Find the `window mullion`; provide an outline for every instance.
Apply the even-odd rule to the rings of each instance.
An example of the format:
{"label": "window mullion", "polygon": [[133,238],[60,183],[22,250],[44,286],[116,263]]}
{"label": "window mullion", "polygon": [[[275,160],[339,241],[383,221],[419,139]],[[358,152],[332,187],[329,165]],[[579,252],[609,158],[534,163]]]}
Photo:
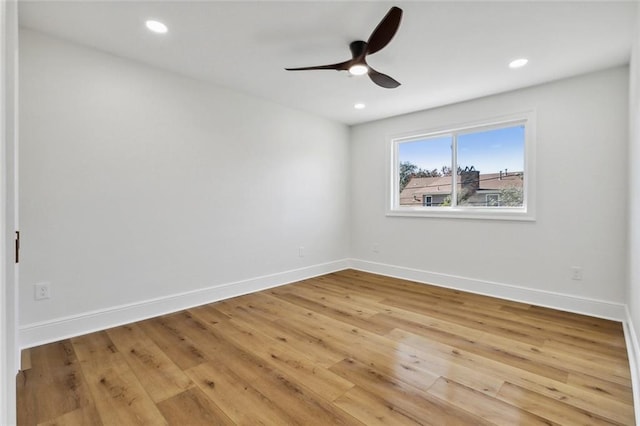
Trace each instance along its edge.
{"label": "window mullion", "polygon": [[458,178],[457,169],[457,133],[452,133],[451,155],[452,159],[451,174],[451,183],[452,187],[451,194],[451,207],[457,207],[457,182]]}

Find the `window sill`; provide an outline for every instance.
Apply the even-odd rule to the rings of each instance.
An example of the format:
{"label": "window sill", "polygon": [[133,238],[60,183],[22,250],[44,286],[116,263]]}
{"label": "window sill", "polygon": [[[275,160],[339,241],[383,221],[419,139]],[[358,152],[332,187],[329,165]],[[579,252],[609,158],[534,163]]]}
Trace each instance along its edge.
{"label": "window sill", "polygon": [[534,213],[526,211],[526,209],[489,209],[477,208],[473,209],[465,208],[445,208],[439,207],[433,208],[407,207],[405,208],[396,208],[387,211],[386,216],[393,217],[418,217],[433,218],[456,219],[504,220],[509,221],[535,221]]}

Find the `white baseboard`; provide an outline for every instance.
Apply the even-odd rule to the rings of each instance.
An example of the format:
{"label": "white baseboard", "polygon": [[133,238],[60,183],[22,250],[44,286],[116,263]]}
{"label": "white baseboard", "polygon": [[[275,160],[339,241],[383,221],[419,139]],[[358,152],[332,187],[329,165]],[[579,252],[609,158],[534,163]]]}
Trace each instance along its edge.
{"label": "white baseboard", "polygon": [[565,294],[534,289],[501,283],[486,281],[392,265],[356,259],[349,259],[350,268],[367,272],[449,288],[545,307],[623,322],[627,320],[626,305],[612,302],[598,300]]}
{"label": "white baseboard", "polygon": [[626,306],[621,304],[493,282],[355,259],[336,261],[249,279],[173,295],[55,319],[49,321],[27,324],[19,327],[18,334],[19,348],[23,349],[166,314],[197,306],[270,288],[349,268],[424,283],[526,303],[620,321],[627,322]]}
{"label": "white baseboard", "polygon": [[640,343],[638,339],[628,307],[625,308],[627,319],[623,324],[628,355],[632,384],[635,413],[636,424],[640,425],[640,360]]}
{"label": "white baseboard", "polygon": [[27,348],[89,333],[174,312],[209,303],[275,287],[333,272],[345,269],[349,267],[347,259],[331,262],[240,281],[154,299],[84,313],[43,322],[29,324],[19,327],[18,334],[20,350]]}

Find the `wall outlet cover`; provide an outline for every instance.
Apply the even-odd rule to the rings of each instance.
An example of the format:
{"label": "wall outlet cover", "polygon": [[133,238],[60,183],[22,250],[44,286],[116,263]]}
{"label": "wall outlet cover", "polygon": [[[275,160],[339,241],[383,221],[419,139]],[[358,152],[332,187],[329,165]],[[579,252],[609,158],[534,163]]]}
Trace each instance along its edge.
{"label": "wall outlet cover", "polygon": [[51,297],[51,292],[50,283],[46,282],[42,282],[44,283],[38,283],[34,285],[34,291],[35,289],[34,296],[35,300],[39,300],[48,299]]}

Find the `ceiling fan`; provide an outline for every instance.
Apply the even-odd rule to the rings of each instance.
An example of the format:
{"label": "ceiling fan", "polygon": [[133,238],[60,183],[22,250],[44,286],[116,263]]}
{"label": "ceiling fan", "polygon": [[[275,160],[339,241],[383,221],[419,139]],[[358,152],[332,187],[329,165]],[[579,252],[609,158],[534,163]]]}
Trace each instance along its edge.
{"label": "ceiling fan", "polygon": [[384,48],[392,39],[397,31],[402,17],[402,9],[393,6],[374,30],[369,38],[367,42],[359,40],[351,42],[349,46],[352,54],[352,59],[339,63],[327,65],[316,66],[297,68],[284,68],[288,71],[319,70],[328,69],[328,70],[347,71],[353,75],[362,75],[367,74],[374,83],[385,88],[396,88],[401,84],[389,76],[379,72],[368,65],[366,61],[366,56],[377,52]]}

